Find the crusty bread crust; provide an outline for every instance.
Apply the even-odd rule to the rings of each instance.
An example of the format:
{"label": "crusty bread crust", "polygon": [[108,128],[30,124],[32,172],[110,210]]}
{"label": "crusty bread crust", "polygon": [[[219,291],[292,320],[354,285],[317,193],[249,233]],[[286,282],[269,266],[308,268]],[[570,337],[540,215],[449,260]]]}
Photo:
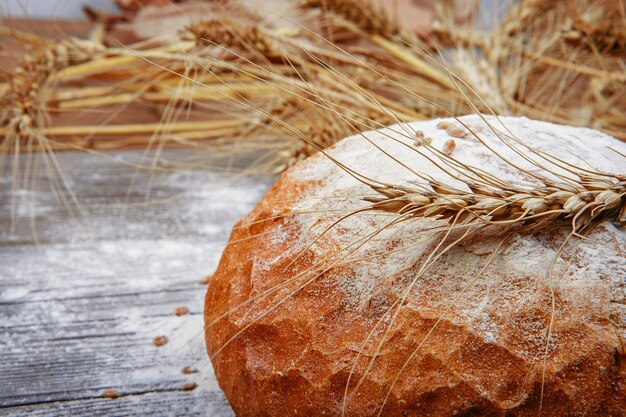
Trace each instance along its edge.
{"label": "crusty bread crust", "polygon": [[[567,231],[551,230],[508,238],[501,252],[484,271],[480,272],[510,229],[473,236],[454,247],[420,276],[389,332],[385,331],[394,313],[384,314],[399,300],[443,235],[439,235],[402,251],[437,221],[419,221],[392,231],[385,238],[359,248],[358,256],[377,256],[365,262],[336,262],[357,256],[353,254],[325,260],[324,256],[346,246],[346,238],[355,239],[364,224],[375,230],[390,217],[372,216],[346,222],[328,232],[300,257],[301,252],[337,217],[327,218],[294,213],[307,208],[329,207],[327,181],[337,181],[340,169],[326,166],[328,161],[320,154],[287,171],[254,210],[236,226],[207,292],[205,310],[207,347],[220,385],[238,416],[341,416],[346,384],[352,371],[346,416],[376,416],[388,394],[382,416],[538,416],[541,403],[543,416],[624,416],[626,404],[626,359],[623,355],[624,313],[624,232],[611,225],[600,225],[589,237],[597,243],[587,243],[582,256],[576,243],[566,250],[552,277],[545,276]],[[359,183],[337,186],[337,190],[361,196],[365,191]],[[556,304],[553,328],[546,356],[547,331],[551,320],[552,289]],[[341,143],[332,153],[351,161],[345,144]],[[602,257],[601,267],[588,264],[593,257]],[[443,131],[436,140],[448,140]],[[539,133],[544,123],[533,126]],[[354,200],[331,204],[354,204]],[[268,295],[268,289],[282,286]]]}

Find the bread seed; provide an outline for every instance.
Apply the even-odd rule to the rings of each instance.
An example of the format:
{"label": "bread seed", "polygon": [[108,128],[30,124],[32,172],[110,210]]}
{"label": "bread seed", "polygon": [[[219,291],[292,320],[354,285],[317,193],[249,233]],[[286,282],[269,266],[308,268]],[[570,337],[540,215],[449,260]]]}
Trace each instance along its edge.
{"label": "bread seed", "polygon": [[118,391],[109,389],[102,391],[102,396],[103,398],[116,399],[120,397],[121,395]]}
{"label": "bread seed", "polygon": [[456,147],[456,144],[454,140],[450,139],[451,140],[446,141],[443,147],[443,150],[442,150],[445,154],[449,156],[452,154]]}
{"label": "bread seed", "polygon": [[162,346],[168,343],[169,339],[168,340],[167,336],[158,336],[153,339],[153,344],[158,347]]}
{"label": "bread seed", "polygon": [[182,389],[184,391],[191,391],[197,388],[197,384],[194,382],[190,382],[183,384]]}
{"label": "bread seed", "polygon": [[181,316],[185,315],[189,313],[189,309],[187,307],[181,306],[182,307],[177,307],[175,310],[175,315],[177,316]]}
{"label": "bread seed", "polygon": [[182,369],[182,373],[187,375],[192,374],[198,373],[199,372],[197,368],[187,366]]}

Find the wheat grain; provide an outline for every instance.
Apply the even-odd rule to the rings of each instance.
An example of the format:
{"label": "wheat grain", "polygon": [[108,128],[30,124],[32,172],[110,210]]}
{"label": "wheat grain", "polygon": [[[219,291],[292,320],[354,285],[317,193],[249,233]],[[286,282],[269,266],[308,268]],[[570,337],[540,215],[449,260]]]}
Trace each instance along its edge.
{"label": "wheat grain", "polygon": [[361,30],[367,33],[382,36],[388,39],[411,39],[394,21],[393,22],[383,10],[377,10],[373,8],[371,4],[363,0],[335,0],[331,1],[319,0],[305,0],[301,2],[300,7],[305,8],[315,8],[320,9],[326,13],[332,13],[354,24]]}
{"label": "wheat grain", "polygon": [[203,21],[189,25],[181,35],[181,39],[194,41],[198,46],[210,46],[219,45],[223,48],[236,48],[242,51],[248,51],[253,50],[267,57],[276,57],[280,55],[267,35],[257,26],[246,26],[240,25],[229,19],[221,18]]}

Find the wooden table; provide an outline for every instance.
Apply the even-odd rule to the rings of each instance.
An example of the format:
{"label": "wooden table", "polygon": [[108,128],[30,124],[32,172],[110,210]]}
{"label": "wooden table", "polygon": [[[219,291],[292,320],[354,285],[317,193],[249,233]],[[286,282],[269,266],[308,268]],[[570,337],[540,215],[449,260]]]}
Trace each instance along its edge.
{"label": "wooden table", "polygon": [[[217,384],[204,348],[202,308],[206,286],[200,281],[214,270],[233,224],[256,204],[274,178],[262,177],[237,179],[213,169],[178,170],[158,173],[150,179],[149,175],[123,163],[138,160],[140,153],[126,152],[105,156],[69,153],[59,155],[59,160],[81,204],[83,215],[72,217],[50,190],[43,164],[36,176],[35,192],[19,184],[14,190],[10,176],[0,177],[0,416],[55,416],[78,415],[101,416],[231,416],[232,412]],[[169,342],[159,348],[152,343],[156,336],[166,336]],[[102,398],[106,389],[120,393],[118,399]],[[176,307],[187,307],[190,313],[180,316],[174,315]],[[171,152],[165,156],[181,160],[185,155]],[[186,367],[197,369],[198,373],[186,374],[181,371]],[[149,187],[152,193],[147,202],[145,192]],[[10,219],[13,206],[16,219]]]}

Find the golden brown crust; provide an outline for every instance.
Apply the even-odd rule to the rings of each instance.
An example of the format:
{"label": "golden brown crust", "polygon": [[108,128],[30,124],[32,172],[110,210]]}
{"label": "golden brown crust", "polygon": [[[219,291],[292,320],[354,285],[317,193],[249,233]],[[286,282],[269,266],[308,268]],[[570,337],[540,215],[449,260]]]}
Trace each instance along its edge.
{"label": "golden brown crust", "polygon": [[[320,261],[319,255],[308,252],[292,264],[304,237],[310,230],[290,216],[275,217],[290,212],[302,195],[315,196],[318,183],[300,180],[297,166],[282,177],[253,212],[237,224],[207,292],[205,310],[207,348],[218,380],[237,416],[340,416],[346,383],[363,342],[385,312],[398,298],[398,291],[386,290],[414,275],[425,258],[417,256],[409,267],[397,270],[364,301],[341,282],[356,278],[356,266],[333,267],[316,278],[303,272]],[[376,416],[393,382],[411,354],[415,355],[396,380],[381,415],[390,416],[539,416],[546,331],[550,322],[551,291],[537,276],[507,267],[508,255],[503,255],[491,274],[502,287],[483,287],[450,307],[450,293],[440,290],[453,284],[459,261],[471,272],[493,251],[493,243],[477,236],[441,258],[437,268],[427,271],[387,335],[370,371],[356,388],[384,331],[380,325],[353,369],[346,411],[347,416]],[[559,287],[555,294],[558,309],[546,362],[542,416],[623,416],[626,402],[626,359],[620,354],[619,327],[603,304],[609,302],[605,284],[599,278],[583,289]],[[558,237],[547,231],[534,238],[546,248],[558,247]],[[481,309],[467,303],[482,291],[493,295]],[[336,244],[336,229],[323,239],[325,250],[332,251]],[[304,168],[315,166],[321,158],[316,156],[304,162]],[[468,308],[480,313],[468,323]],[[283,288],[268,295],[263,292],[280,284]],[[600,231],[597,238],[609,236],[610,231]],[[460,280],[454,294],[468,281]],[[537,295],[526,298],[530,290]]]}

